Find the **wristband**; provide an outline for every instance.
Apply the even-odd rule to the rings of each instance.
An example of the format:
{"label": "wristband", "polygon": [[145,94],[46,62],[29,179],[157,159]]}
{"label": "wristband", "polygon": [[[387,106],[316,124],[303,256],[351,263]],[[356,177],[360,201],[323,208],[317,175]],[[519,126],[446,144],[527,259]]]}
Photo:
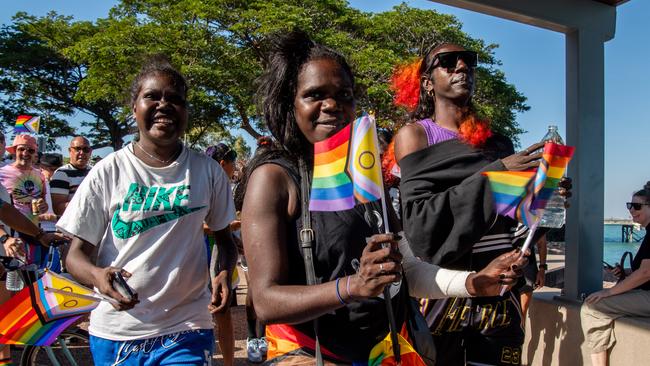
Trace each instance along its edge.
{"label": "wristband", "polygon": [[346,291],[349,298],[349,300],[355,301],[354,300],[354,299],[352,295],[351,296],[350,287],[350,278],[353,276],[348,276],[347,278]]}
{"label": "wristband", "polygon": [[540,264],[539,267],[539,269],[548,270],[548,266],[545,262],[544,264]]}
{"label": "wristband", "polygon": [[339,291],[339,286],[340,278],[337,278],[336,283],[336,294],[338,299],[342,305],[347,305],[347,304],[342,298]]}

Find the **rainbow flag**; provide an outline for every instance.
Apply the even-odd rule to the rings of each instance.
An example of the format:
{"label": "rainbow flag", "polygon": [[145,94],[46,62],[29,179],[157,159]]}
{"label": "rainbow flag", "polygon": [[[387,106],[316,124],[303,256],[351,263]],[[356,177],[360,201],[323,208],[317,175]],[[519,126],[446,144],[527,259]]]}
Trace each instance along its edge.
{"label": "rainbow flag", "polygon": [[544,209],[548,200],[556,189],[573,155],[575,149],[573,147],[551,143],[547,143],[544,148],[543,157],[539,167],[533,184],[533,190],[535,195],[535,199],[532,203],[531,208],[535,210],[540,209]]}
{"label": "rainbow flag", "polygon": [[[390,332],[383,340],[373,347],[370,353],[368,363],[369,366],[393,366],[397,365],[393,351],[392,342]],[[422,359],[412,346],[401,334],[397,334],[400,347],[401,360],[400,365],[407,366],[427,366]]]}
{"label": "rainbow flag", "polygon": [[517,172],[513,171],[495,171],[483,173],[489,180],[494,199],[496,212],[501,215],[511,217],[530,227],[534,224],[545,207],[548,200],[558,185],[574,152],[574,148],[549,142],[545,144],[540,166],[534,171]]}
{"label": "rainbow flag", "polygon": [[17,117],[16,123],[13,131],[17,134],[22,133],[38,133],[40,126],[40,117],[34,117],[26,115],[21,115]]}
{"label": "rainbow flag", "polygon": [[314,171],[310,203],[310,211],[339,211],[351,209],[358,203],[365,203],[377,200],[382,197],[383,186],[381,167],[375,123],[373,118],[365,114],[326,140],[314,144]]}
{"label": "rainbow flag", "polygon": [[46,271],[42,278],[23,289],[0,307],[0,344],[24,344],[44,346],[52,344],[61,332],[73,324],[81,318],[80,314],[88,312],[95,308],[99,303],[100,299],[92,295],[93,291],[50,271]]}
{"label": "rainbow flag", "polygon": [[374,201],[382,197],[383,185],[383,180],[381,168],[381,160],[379,152],[377,134],[374,119],[368,115],[364,115],[353,122],[352,144],[348,161],[348,170],[353,182],[354,192],[354,196],[359,203],[366,203]]}
{"label": "rainbow flag", "polygon": [[[300,349],[304,349],[312,353],[315,349],[315,339],[299,331],[291,325],[285,324],[271,324],[266,326],[265,335],[268,345],[268,349],[266,357],[269,360],[288,354],[292,353]],[[347,363],[347,361],[336,355],[321,344],[321,351],[323,356],[329,359],[336,360]]]}
{"label": "rainbow flag", "polygon": [[50,321],[55,319],[88,313],[98,306],[101,300],[94,291],[54,272],[46,270],[44,275],[34,285],[35,296],[32,298],[32,302],[42,316],[45,321]]}

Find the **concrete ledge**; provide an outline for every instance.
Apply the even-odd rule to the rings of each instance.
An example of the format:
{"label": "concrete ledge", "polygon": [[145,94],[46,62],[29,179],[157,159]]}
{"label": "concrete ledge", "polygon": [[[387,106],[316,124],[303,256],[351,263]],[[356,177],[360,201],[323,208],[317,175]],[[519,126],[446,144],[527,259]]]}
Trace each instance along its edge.
{"label": "concrete ledge", "polygon": [[[555,297],[561,295],[558,289],[543,288],[540,292],[535,292],[529,312],[526,324],[526,337],[523,350],[522,361],[523,365],[590,365],[590,351],[587,347],[581,326],[580,317],[580,303],[576,301],[567,301]],[[610,355],[610,365],[647,365],[650,359],[650,319],[642,318],[621,318],[615,322],[615,334],[617,341]]]}

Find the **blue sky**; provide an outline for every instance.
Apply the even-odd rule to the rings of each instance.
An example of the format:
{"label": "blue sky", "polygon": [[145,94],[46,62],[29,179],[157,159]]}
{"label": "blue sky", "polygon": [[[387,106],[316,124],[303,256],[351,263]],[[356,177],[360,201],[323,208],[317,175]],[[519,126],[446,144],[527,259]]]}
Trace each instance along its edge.
{"label": "blue sky", "polygon": [[[650,54],[650,43],[646,40],[650,35],[650,1],[632,0],[617,8],[617,25],[615,38],[605,45],[605,122],[606,126],[605,149],[605,217],[630,217],[623,203],[629,201],[631,194],[650,179],[650,166],[647,161],[649,156],[650,118],[643,108],[650,105],[650,75],[646,70]],[[531,106],[530,111],[518,115],[517,119],[522,128],[529,131],[521,136],[522,148],[542,139],[549,124],[557,124],[563,137],[565,124],[565,42],[562,34],[422,0],[407,2],[410,6],[436,10],[442,13],[455,15],[463,25],[463,30],[472,36],[499,45],[495,52],[509,81],[528,98],[527,104]],[[25,0],[4,3],[0,14],[0,23],[6,24],[17,11],[25,11],[31,14],[42,15],[51,10],[83,20],[91,20],[107,15],[114,1],[44,0]],[[376,12],[390,9],[402,1],[352,0],[349,4],[362,10]],[[59,145],[66,146],[67,142],[63,139]]]}

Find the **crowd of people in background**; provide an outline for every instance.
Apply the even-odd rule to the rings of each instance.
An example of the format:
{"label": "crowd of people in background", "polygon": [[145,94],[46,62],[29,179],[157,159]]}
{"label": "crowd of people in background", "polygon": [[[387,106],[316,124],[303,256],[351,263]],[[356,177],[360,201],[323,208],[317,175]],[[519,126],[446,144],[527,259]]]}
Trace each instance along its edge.
{"label": "crowd of people in background", "polygon": [[[489,120],[480,117],[473,104],[477,54],[456,44],[446,43],[430,47],[420,60],[398,67],[392,81],[397,105],[409,110],[412,121],[397,131],[379,130],[383,179],[390,203],[384,208],[376,201],[338,212],[310,212],[308,207],[313,168],[314,144],[326,140],[355,119],[356,108],[354,72],[341,53],[312,41],[304,32],[294,32],[270,38],[268,62],[258,84],[260,114],[272,136],[262,137],[250,162],[239,158],[232,145],[219,143],[197,152],[181,142],[189,122],[187,98],[190,87],[181,73],[164,57],[156,56],[146,61],[130,87],[130,105],[138,131],[134,141],[92,165],[92,143],[81,135],[70,140],[68,164],[61,154],[39,152],[35,137],[20,133],[6,149],[13,159],[0,161],[0,242],[5,254],[42,267],[52,265],[50,242],[67,238],[62,269],[115,301],[102,303],[89,315],[90,346],[96,365],[180,364],[208,365],[215,350],[215,333],[225,366],[233,365],[235,349],[231,307],[237,305],[236,288],[243,275],[248,285],[246,301],[247,357],[250,362],[272,365],[348,365],[364,363],[395,325],[407,327],[414,318],[426,322],[429,330],[424,338],[409,333],[404,340],[412,343],[425,365],[435,360],[439,365],[520,365],[526,314],[533,290],[544,285],[546,262],[545,237],[536,238],[539,259],[518,249],[529,230],[513,219],[495,214],[488,181],[479,173],[492,170],[522,171],[538,166],[542,142],[517,153],[511,141],[491,129]],[[583,312],[583,325],[598,364],[612,345],[611,320],[625,314],[648,315],[648,277],[646,238],[627,279],[614,287],[588,296]],[[635,221],[647,227],[650,223],[650,195],[648,189],[637,192],[628,205]],[[115,287],[116,278],[124,278],[134,293],[124,293]],[[0,364],[11,362],[8,345],[0,351]],[[0,303],[12,295],[1,285]],[[376,219],[386,209],[387,224]],[[0,148],[4,156],[6,141],[1,135]],[[568,184],[561,187],[562,194],[570,196]],[[380,231],[389,223],[391,233]],[[20,212],[19,220],[8,212]]]}

